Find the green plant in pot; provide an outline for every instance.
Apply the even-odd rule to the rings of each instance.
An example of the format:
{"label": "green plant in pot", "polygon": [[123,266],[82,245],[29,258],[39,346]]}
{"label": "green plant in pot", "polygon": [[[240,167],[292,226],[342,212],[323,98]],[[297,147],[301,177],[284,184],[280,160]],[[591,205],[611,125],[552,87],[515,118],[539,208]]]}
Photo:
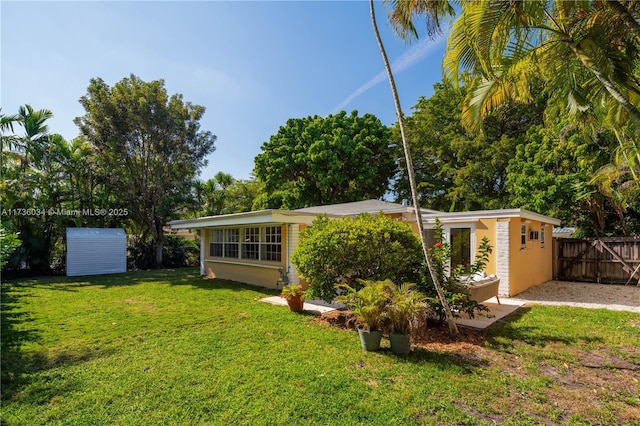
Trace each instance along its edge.
{"label": "green plant in pot", "polygon": [[289,307],[292,312],[302,312],[304,307],[304,302],[303,298],[304,292],[301,285],[293,283],[282,288],[281,296],[286,300]]}
{"label": "green plant in pot", "polygon": [[362,286],[358,289],[354,288],[346,284],[342,284],[337,286],[344,293],[337,297],[336,302],[343,303],[348,306],[356,317],[360,326],[358,330],[360,337],[362,348],[367,351],[375,351],[379,349],[382,336],[381,324],[385,316],[385,309],[388,299],[388,294],[386,289],[389,281],[374,281],[358,280]]}
{"label": "green plant in pot", "polygon": [[410,341],[411,323],[422,313],[428,309],[424,295],[416,289],[416,285],[412,283],[406,283],[399,285],[389,282],[386,289],[389,293],[389,302],[386,309],[386,315],[390,322],[391,328],[389,332],[389,338],[392,352],[398,354],[405,354],[409,353],[411,348]]}

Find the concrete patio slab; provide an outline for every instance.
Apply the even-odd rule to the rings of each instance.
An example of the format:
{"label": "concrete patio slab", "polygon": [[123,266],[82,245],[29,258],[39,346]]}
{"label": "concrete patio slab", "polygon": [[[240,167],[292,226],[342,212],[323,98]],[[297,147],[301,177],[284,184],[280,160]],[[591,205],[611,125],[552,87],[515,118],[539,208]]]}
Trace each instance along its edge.
{"label": "concrete patio slab", "polygon": [[456,325],[477,329],[485,329],[497,321],[514,312],[526,303],[525,301],[513,300],[506,298],[500,298],[501,304],[498,304],[495,297],[481,303],[488,307],[490,311],[489,317],[475,315],[477,316],[473,319],[469,318],[466,314],[462,313],[460,318],[456,319]]}
{"label": "concrete patio slab", "polygon": [[[328,312],[342,308],[345,305],[339,304],[329,304],[325,302],[317,300],[312,300],[308,301],[304,301],[304,308],[303,308],[305,312],[313,313],[319,315]],[[275,305],[287,306],[287,301],[283,298],[279,296],[273,296],[265,298],[259,300],[263,302],[269,303]]]}

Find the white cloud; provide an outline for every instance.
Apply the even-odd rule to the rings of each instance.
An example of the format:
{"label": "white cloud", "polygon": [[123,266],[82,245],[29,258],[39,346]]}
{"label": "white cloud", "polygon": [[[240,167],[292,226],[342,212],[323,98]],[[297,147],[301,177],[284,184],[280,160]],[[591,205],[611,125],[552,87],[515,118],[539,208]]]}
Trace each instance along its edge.
{"label": "white cloud", "polygon": [[[421,61],[444,44],[447,39],[444,37],[440,37],[434,41],[428,38],[423,39],[404,53],[391,64],[392,71],[396,74],[408,69],[414,65]],[[342,110],[356,98],[370,89],[387,80],[386,72],[384,69],[356,90],[332,109],[331,113],[334,114]]]}

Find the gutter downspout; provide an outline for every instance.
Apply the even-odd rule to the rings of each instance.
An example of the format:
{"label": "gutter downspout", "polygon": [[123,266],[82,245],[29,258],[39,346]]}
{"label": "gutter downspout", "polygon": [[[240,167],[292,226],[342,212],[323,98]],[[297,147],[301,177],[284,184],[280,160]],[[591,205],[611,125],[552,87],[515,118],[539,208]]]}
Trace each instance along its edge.
{"label": "gutter downspout", "polygon": [[205,247],[206,229],[202,228],[201,227],[200,238],[200,275],[203,276],[205,275],[205,264],[204,259]]}

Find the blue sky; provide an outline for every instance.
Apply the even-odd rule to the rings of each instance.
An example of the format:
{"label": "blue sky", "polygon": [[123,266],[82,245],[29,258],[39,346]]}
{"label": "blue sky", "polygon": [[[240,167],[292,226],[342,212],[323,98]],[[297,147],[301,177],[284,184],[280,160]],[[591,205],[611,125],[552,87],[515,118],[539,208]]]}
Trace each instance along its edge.
{"label": "blue sky", "polygon": [[[397,120],[381,57],[372,31],[367,1],[209,2],[57,2],[1,1],[1,35],[0,104],[4,114],[16,113],[20,105],[31,104],[35,109],[48,108],[55,114],[49,122],[51,132],[62,134],[68,141],[79,134],[72,120],[85,112],[77,100],[85,94],[91,78],[100,77],[110,86],[133,73],[146,81],[163,79],[169,94],[181,93],[186,101],[205,106],[207,110],[200,125],[217,136],[216,148],[200,178],[209,179],[220,170],[241,179],[249,179],[255,158],[263,143],[291,118],[335,113],[341,109],[375,114],[388,126]],[[431,96],[433,84],[441,79],[441,61],[445,44],[444,38],[432,41],[424,37],[408,45],[393,34],[381,4],[377,3],[378,25],[394,68],[405,115],[421,96]]]}

